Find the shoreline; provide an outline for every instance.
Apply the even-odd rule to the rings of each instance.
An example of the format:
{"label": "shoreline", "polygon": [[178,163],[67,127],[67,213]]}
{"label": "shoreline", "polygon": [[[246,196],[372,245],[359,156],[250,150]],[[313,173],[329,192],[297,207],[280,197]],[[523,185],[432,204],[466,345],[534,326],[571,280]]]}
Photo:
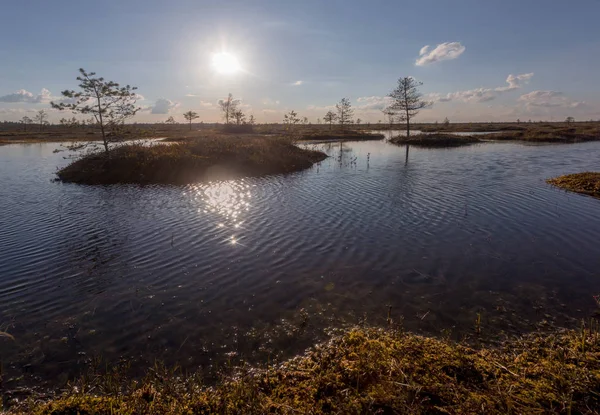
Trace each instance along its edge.
{"label": "shoreline", "polygon": [[140,382],[124,378],[115,370],[82,378],[65,391],[54,394],[42,394],[12,403],[8,414],[45,414],[64,415],[78,413],[110,414],[115,413],[254,413],[375,413],[382,410],[391,413],[428,413],[432,411],[497,414],[511,412],[545,411],[562,407],[578,413],[600,405],[600,397],[592,391],[600,389],[600,336],[598,323],[592,320],[589,327],[584,326],[579,330],[554,329],[550,332],[535,332],[508,340],[496,347],[471,345],[404,332],[398,328],[384,328],[355,327],[335,334],[327,341],[316,344],[304,353],[278,364],[268,364],[261,367],[234,367],[212,387],[193,374],[186,375],[159,365],[149,369],[147,374]]}

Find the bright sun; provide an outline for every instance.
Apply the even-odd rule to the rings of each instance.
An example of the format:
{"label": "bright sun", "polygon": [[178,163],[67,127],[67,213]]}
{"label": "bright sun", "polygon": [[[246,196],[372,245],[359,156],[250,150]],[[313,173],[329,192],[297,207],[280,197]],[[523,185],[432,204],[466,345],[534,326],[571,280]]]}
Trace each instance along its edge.
{"label": "bright sun", "polygon": [[226,52],[221,52],[213,55],[212,62],[213,67],[218,73],[225,74],[232,74],[239,71],[241,68],[238,59],[234,56]]}

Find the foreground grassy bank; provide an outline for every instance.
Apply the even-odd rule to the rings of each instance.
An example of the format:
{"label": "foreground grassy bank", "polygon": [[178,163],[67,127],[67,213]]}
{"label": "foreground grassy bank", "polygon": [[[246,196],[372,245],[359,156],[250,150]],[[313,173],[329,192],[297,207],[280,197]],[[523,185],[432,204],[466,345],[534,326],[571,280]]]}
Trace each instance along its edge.
{"label": "foreground grassy bank", "polygon": [[408,137],[404,136],[396,136],[389,141],[394,144],[403,145],[407,144],[422,147],[438,148],[463,146],[481,142],[478,138],[471,136],[461,136],[453,134],[433,133],[428,134],[420,134]]}
{"label": "foreground grassy bank", "polygon": [[553,178],[547,180],[548,183],[560,188],[574,192],[585,194],[600,198],[600,172],[585,172],[583,173],[579,173],[566,175]]}
{"label": "foreground grassy bank", "polygon": [[324,153],[299,148],[290,141],[276,138],[246,136],[242,138],[235,136],[217,136],[213,135],[200,139],[195,139],[177,143],[152,145],[134,144],[123,145],[113,150],[108,159],[102,154],[95,153],[81,158],[57,172],[59,179],[65,182],[84,184],[109,184],[126,183],[149,184],[185,184],[205,180],[233,179],[241,177],[288,173],[305,169],[327,157]]}
{"label": "foreground grassy bank", "polygon": [[507,342],[500,348],[475,348],[391,330],[355,328],[279,366],[258,370],[240,370],[214,387],[204,387],[196,377],[185,377],[154,370],[142,381],[118,385],[101,377],[78,384],[70,391],[44,401],[28,400],[11,409],[11,414],[181,414],[348,413],[408,413],[412,414],[457,413],[505,414],[510,413],[594,413],[600,406],[600,337],[597,330],[561,331],[550,333],[536,333]]}

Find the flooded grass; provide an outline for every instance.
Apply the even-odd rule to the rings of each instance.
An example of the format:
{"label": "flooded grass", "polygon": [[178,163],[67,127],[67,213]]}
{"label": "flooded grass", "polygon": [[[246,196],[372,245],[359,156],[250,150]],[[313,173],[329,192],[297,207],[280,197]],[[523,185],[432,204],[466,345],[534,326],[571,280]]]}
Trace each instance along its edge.
{"label": "flooded grass", "polygon": [[600,345],[596,324],[576,330],[556,330],[550,333],[534,333],[507,341],[498,347],[477,347],[405,333],[398,329],[352,328],[279,365],[270,365],[264,368],[237,367],[215,386],[209,387],[196,375],[184,375],[157,365],[139,382],[124,380],[116,369],[106,375],[87,377],[75,383],[66,391],[52,398],[28,399],[12,407],[10,414],[177,414],[350,413],[479,413],[494,414],[517,413],[593,413],[600,404]]}
{"label": "flooded grass", "polygon": [[408,137],[404,136],[396,136],[389,141],[394,144],[403,145],[409,144],[421,147],[440,148],[455,147],[469,145],[481,142],[481,140],[473,136],[462,136],[451,134],[432,133],[430,134],[421,134]]}
{"label": "flooded grass", "polygon": [[585,172],[581,173],[571,174],[552,178],[547,180],[548,183],[557,187],[574,192],[585,194],[600,198],[600,172]]}
{"label": "flooded grass", "polygon": [[294,172],[308,168],[327,157],[323,152],[301,149],[288,140],[265,137],[239,136],[211,136],[168,145],[162,144],[155,145],[133,144],[123,145],[113,150],[109,159],[98,153],[94,153],[83,157],[57,172],[61,181],[83,184],[109,184],[126,183],[149,184],[184,184],[206,180],[229,179],[250,176],[261,176]]}

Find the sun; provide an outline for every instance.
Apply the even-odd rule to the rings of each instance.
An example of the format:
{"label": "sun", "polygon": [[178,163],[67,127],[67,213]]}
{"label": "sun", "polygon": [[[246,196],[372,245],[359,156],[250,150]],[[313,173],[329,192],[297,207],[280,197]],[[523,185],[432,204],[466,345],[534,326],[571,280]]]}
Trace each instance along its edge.
{"label": "sun", "polygon": [[232,74],[238,72],[241,68],[238,59],[234,56],[226,52],[220,52],[213,55],[212,60],[212,65],[217,72],[223,74]]}

